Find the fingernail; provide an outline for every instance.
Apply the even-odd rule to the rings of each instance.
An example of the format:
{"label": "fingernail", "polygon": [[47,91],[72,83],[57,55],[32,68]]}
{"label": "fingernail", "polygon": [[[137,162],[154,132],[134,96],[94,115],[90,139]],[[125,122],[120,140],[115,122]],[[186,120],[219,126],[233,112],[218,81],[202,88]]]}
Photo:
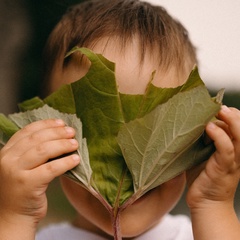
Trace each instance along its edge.
{"label": "fingernail", "polygon": [[78,143],[76,139],[69,139],[70,143],[73,145],[78,145]]}
{"label": "fingernail", "polygon": [[79,155],[75,154],[73,156],[72,154],[72,159],[77,162],[81,161],[80,160],[80,159]]}
{"label": "fingernail", "polygon": [[65,131],[70,134],[73,134],[74,133],[74,129],[70,127],[65,127]]}
{"label": "fingernail", "polygon": [[229,113],[231,111],[226,105],[222,105],[221,107],[221,111],[226,112],[224,113]]}
{"label": "fingernail", "polygon": [[213,122],[209,122],[207,126],[209,130],[210,129],[215,129],[216,127],[216,126]]}
{"label": "fingernail", "polygon": [[65,124],[63,120],[61,119],[56,119],[55,121],[57,125],[62,126],[66,125]]}

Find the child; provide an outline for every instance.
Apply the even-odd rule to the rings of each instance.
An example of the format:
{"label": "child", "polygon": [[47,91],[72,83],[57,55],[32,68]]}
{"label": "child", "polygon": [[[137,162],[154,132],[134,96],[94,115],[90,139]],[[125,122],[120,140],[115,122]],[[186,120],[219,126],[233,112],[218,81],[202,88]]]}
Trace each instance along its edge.
{"label": "child", "polygon": [[[74,46],[87,47],[116,63],[116,77],[120,92],[132,94],[144,93],[150,75],[156,69],[156,73],[153,83],[161,87],[175,87],[184,83],[196,61],[195,50],[190,41],[186,31],[181,24],[170,17],[164,9],[136,0],[104,0],[94,1],[90,0],[71,8],[56,27],[50,37],[46,48],[47,58],[46,78],[48,82],[48,89],[51,93],[63,84],[72,82],[77,80],[87,72],[90,64],[85,58],[76,53],[65,59],[64,55]],[[236,109],[223,106],[218,115],[219,120],[215,123],[209,123],[206,127],[206,132],[215,144],[216,150],[206,163],[187,172],[185,179],[185,173],[152,190],[122,212],[120,218],[121,231],[124,238],[129,239],[160,239],[189,240],[187,239],[206,240],[240,240],[240,225],[233,207],[234,194],[238,184],[240,175],[240,112]],[[45,216],[47,209],[47,201],[45,192],[49,183],[56,177],[71,169],[82,160],[74,154],[51,162],[47,160],[77,150],[78,144],[74,138],[75,132],[71,127],[66,127],[63,121],[58,119],[50,119],[33,123],[16,133],[2,149],[0,155],[0,240],[31,240],[35,239],[37,225]],[[63,190],[70,202],[76,210],[77,216],[73,223],[50,226],[44,229],[37,236],[38,240],[52,240],[56,239],[85,240],[112,239],[111,219],[108,212],[95,197],[86,190],[72,181],[62,176],[61,181]],[[172,216],[168,214],[181,197],[186,183],[186,178],[188,187],[187,202],[191,212],[192,226],[187,218],[183,216]]]}

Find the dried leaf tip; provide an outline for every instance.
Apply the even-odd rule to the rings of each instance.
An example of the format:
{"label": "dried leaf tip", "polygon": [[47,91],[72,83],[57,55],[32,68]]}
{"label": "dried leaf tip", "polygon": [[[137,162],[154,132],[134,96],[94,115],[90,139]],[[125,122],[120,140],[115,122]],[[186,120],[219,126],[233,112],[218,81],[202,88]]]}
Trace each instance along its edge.
{"label": "dried leaf tip", "polygon": [[223,88],[219,90],[216,96],[216,97],[213,98],[214,101],[219,104],[223,104],[222,103],[225,91],[225,89]]}

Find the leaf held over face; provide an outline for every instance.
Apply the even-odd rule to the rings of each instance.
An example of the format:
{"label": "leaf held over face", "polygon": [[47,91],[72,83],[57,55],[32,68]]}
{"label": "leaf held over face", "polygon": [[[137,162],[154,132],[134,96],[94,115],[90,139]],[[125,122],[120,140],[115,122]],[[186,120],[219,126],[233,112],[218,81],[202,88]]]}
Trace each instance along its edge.
{"label": "leaf held over face", "polygon": [[71,53],[78,51],[87,56],[91,63],[91,67],[86,75],[78,81],[63,86],[43,100],[37,97],[19,104],[21,112],[9,116],[9,119],[0,115],[0,143],[5,144],[9,137],[20,128],[31,122],[48,118],[62,118],[66,124],[75,128],[77,133],[76,137],[80,146],[77,153],[82,156],[80,165],[67,173],[69,177],[80,183],[100,200],[109,210],[114,212],[122,207],[127,200],[139,197],[149,190],[157,186],[192,166],[205,160],[214,150],[212,145],[205,146],[201,138],[205,125],[218,112],[221,103],[216,101],[210,97],[204,84],[199,76],[197,68],[194,68],[185,84],[175,88],[158,88],[152,84],[152,75],[147,86],[145,94],[141,95],[132,95],[120,93],[118,90],[114,71],[115,65],[100,54],[96,54],[85,48],[74,48]]}
{"label": "leaf held over face", "polygon": [[200,163],[208,158],[211,154],[213,150],[213,145],[205,146],[201,137],[207,122],[219,111],[220,106],[211,99],[208,92],[204,86],[199,86],[186,92],[182,92],[176,95],[164,104],[158,106],[154,110],[143,117],[125,124],[120,130],[118,136],[118,142],[122,150],[124,158],[133,177],[134,186],[134,190],[138,197],[155,187],[170,179],[196,164]]}

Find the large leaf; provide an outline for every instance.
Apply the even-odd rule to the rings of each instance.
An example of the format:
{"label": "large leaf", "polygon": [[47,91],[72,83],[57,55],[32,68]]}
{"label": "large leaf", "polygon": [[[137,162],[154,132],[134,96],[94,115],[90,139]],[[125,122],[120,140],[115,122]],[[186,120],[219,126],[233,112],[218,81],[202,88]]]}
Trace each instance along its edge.
{"label": "large leaf", "polygon": [[[46,110],[44,104],[65,113],[74,114],[81,120],[83,126],[75,125],[77,131],[83,132],[83,138],[87,138],[87,143],[88,153],[85,145],[82,151],[87,155],[89,153],[90,165],[87,157],[83,157],[83,162],[86,158],[86,170],[73,170],[70,176],[82,183],[88,189],[93,193],[92,188],[97,192],[99,199],[105,199],[106,202],[115,209],[119,207],[137,191],[143,182],[152,187],[157,186],[161,181],[157,180],[152,184],[149,185],[151,174],[147,180],[142,180],[139,184],[139,177],[135,176],[138,172],[145,172],[145,168],[151,168],[152,163],[148,164],[144,162],[143,167],[141,171],[132,169],[136,166],[130,161],[143,161],[140,159],[127,157],[125,162],[125,149],[121,150],[117,141],[117,137],[121,128],[125,129],[125,123],[137,119],[142,122],[146,114],[160,115],[155,118],[149,115],[153,122],[163,114],[161,113],[169,112],[164,109],[154,113],[156,107],[171,100],[176,95],[182,93],[182,98],[185,99],[185,93],[189,93],[193,102],[195,97],[191,89],[196,89],[200,86],[207,91],[201,79],[198,74],[197,68],[194,68],[186,83],[181,86],[174,88],[158,88],[151,83],[152,75],[144,95],[130,95],[119,93],[115,79],[114,64],[99,54],[96,54],[85,48],[76,48],[72,52],[79,51],[87,56],[91,62],[91,66],[88,73],[81,79],[73,83],[64,85],[58,90],[43,100],[36,98],[26,101],[19,106],[22,111],[30,110],[25,116],[11,116],[12,120],[17,121],[20,127],[28,123],[40,119],[34,114],[39,114],[31,110],[40,106],[41,116],[43,110],[48,113],[43,117],[51,118],[60,116],[50,114],[49,109]],[[169,120],[158,124],[157,129],[164,129],[166,122],[171,122],[176,125],[178,121],[178,115],[174,115],[170,112],[165,118]],[[189,151],[189,156],[185,156],[192,164],[196,164],[196,158],[191,158],[193,152]],[[200,116],[204,121],[204,125],[209,119],[209,114]],[[153,152],[159,150],[157,140],[152,148]],[[193,149],[201,147],[198,151],[201,152],[203,146],[195,143]],[[184,171],[189,165],[184,163],[181,167],[181,171]],[[175,108],[180,109],[179,102],[175,102]],[[209,95],[205,95],[208,101],[212,101]],[[139,131],[146,132],[149,130],[144,128]],[[153,178],[159,177],[155,174],[152,174]],[[215,110],[210,113],[214,116]],[[0,126],[0,138],[1,136],[1,124]],[[179,163],[176,160],[173,165]],[[162,175],[168,174],[162,171]],[[85,140],[82,140],[84,146]],[[158,137],[160,138],[161,131]],[[174,172],[173,175],[178,174]]]}
{"label": "large leaf", "polygon": [[118,136],[118,142],[121,147],[125,160],[133,177],[134,187],[135,193],[140,197],[146,192],[179,174],[190,167],[207,159],[213,150],[213,145],[205,146],[201,137],[204,130],[205,126],[220,109],[220,105],[212,100],[204,86],[200,86],[176,95],[164,104],[160,105],[151,112],[143,117],[132,121],[124,125],[120,130]]}

